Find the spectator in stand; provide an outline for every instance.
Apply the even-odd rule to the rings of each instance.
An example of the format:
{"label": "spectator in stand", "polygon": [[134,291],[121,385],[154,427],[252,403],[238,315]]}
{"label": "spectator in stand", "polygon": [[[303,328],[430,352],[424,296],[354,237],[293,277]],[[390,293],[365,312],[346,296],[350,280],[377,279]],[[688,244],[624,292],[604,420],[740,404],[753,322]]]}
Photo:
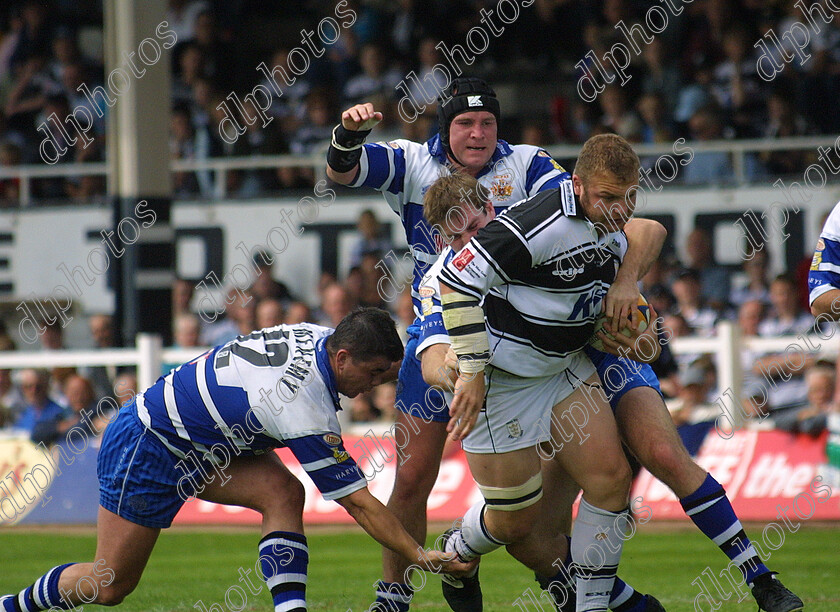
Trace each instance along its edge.
{"label": "spectator in stand", "polygon": [[[64,394],[69,408],[62,417],[52,420],[46,420],[37,425],[33,431],[32,438],[46,444],[52,444],[70,438],[72,428],[79,428],[86,438],[98,436],[107,424],[108,420],[97,416],[97,405],[93,388],[89,381],[83,377],[74,374],[66,379],[64,386]],[[71,435],[80,435],[79,431]]]}
{"label": "spectator in stand", "polygon": [[[769,139],[784,138],[814,134],[815,130],[801,114],[797,111],[793,93],[778,88],[767,98],[767,121],[762,134]],[[784,151],[768,151],[760,153],[760,158],[772,175],[800,175],[809,164],[817,161],[816,156],[811,152],[804,150],[786,150]]]}
{"label": "spectator in stand", "polygon": [[702,291],[699,273],[693,269],[683,269],[676,277],[672,285],[672,290],[677,302],[677,313],[681,315],[686,323],[693,332],[701,336],[707,337],[715,335],[715,327],[718,317],[717,313],[706,304]]}
{"label": "spectator in stand", "polygon": [[657,35],[647,44],[642,47],[642,58],[644,62],[644,72],[642,77],[641,86],[642,93],[656,95],[662,102],[664,109],[673,109],[676,104],[682,80],[673,55],[668,53],[665,42]]}
{"label": "spectator in stand", "polygon": [[394,305],[387,301],[380,291],[380,283],[386,274],[380,265],[382,255],[378,252],[371,252],[364,255],[359,269],[361,278],[360,289],[358,297],[359,305],[364,306],[371,306],[385,309],[389,309]]}
{"label": "spectator in stand", "polygon": [[192,313],[193,311],[191,304],[195,290],[196,282],[182,278],[178,278],[173,282],[172,293],[172,313],[173,317],[182,314]]}
{"label": "spectator in stand", "polygon": [[299,302],[292,302],[286,310],[284,321],[284,324],[290,325],[305,322],[313,322],[312,312],[307,304],[297,301]]}
{"label": "spectator in stand", "polygon": [[351,399],[350,421],[353,423],[368,423],[376,421],[381,417],[381,412],[375,408],[372,402],[372,392],[362,393]]}
{"label": "spectator in stand", "polygon": [[701,293],[708,305],[720,313],[727,307],[730,291],[730,273],[728,269],[719,265],[714,261],[713,244],[711,235],[706,229],[696,228],[688,234],[686,239],[685,254],[686,254],[685,267],[697,272],[700,279]]}
{"label": "spectator in stand", "polygon": [[766,248],[752,249],[742,263],[742,268],[745,278],[731,291],[729,300],[733,306],[737,307],[749,301],[758,301],[765,304],[769,304],[769,284],[767,278],[769,263],[769,256]]}
{"label": "spectator in stand", "polygon": [[196,16],[194,24],[194,36],[191,41],[202,53],[204,60],[204,72],[212,81],[216,85],[226,92],[230,91],[234,86],[236,73],[234,60],[236,56],[233,49],[220,39],[218,26],[214,14],[209,10],[204,10]]}
{"label": "spectator in stand", "polygon": [[259,300],[256,309],[256,329],[262,329],[277,326],[283,324],[285,316],[283,304],[280,300],[273,298],[266,298]]}
{"label": "spectator in stand", "polygon": [[722,43],[725,59],[715,67],[715,80],[712,90],[718,104],[728,116],[738,135],[742,137],[755,137],[759,132],[760,110],[761,106],[762,82],[757,73],[756,58],[750,53],[754,36],[741,25],[735,24],[725,31]]}
{"label": "spectator in stand", "polygon": [[[13,382],[11,370],[3,369],[0,372],[0,428],[9,426],[17,420],[25,407],[26,401],[18,386]],[[13,340],[3,331],[0,335],[0,351],[14,351],[16,348]]]}
{"label": "spectator in stand", "polygon": [[392,242],[385,234],[381,225],[374,212],[370,209],[366,209],[361,212],[357,221],[357,231],[361,236],[353,247],[350,259],[350,263],[351,267],[357,266],[361,264],[363,256],[369,253],[378,253],[383,255],[393,250],[394,246]]}
{"label": "spectator in stand", "polygon": [[24,430],[29,433],[36,444],[44,441],[50,444],[51,440],[36,439],[34,435],[39,427],[65,417],[67,412],[65,408],[54,401],[49,396],[50,377],[48,371],[41,369],[24,369],[20,375],[20,384],[26,403],[23,411],[14,423],[15,428]]}
{"label": "spectator in stand", "polygon": [[[426,105],[425,112],[431,113],[438,97],[448,84],[441,70],[432,70],[439,64],[445,65],[444,59],[437,46],[441,41],[427,35],[420,40],[416,48],[417,66],[416,70],[417,80],[407,83],[410,96],[414,98],[421,105]],[[418,86],[418,81],[423,86]]]}
{"label": "spectator in stand", "polygon": [[642,125],[640,133],[641,143],[668,143],[674,141],[674,131],[667,114],[667,110],[661,94],[651,92],[642,95],[637,104],[637,109],[642,121]]}
{"label": "spectator in stand", "polygon": [[714,63],[709,59],[704,57],[691,68],[692,75],[678,93],[676,105],[673,110],[673,116],[684,135],[688,136],[690,131],[689,123],[691,119],[697,112],[711,104],[713,100],[711,87],[714,76]]}
{"label": "spectator in stand", "polygon": [[[786,351],[782,353],[764,354],[754,359],[752,370],[754,376],[764,380],[769,386],[769,406],[772,411],[801,406],[807,401],[807,388],[803,374],[815,363],[815,355],[810,353]],[[801,310],[794,281],[789,275],[783,274],[776,277],[770,287],[771,313],[758,326],[759,336],[766,337],[794,336],[810,331],[814,323],[813,317]]]}
{"label": "spectator in stand", "polygon": [[395,406],[396,400],[396,382],[392,381],[375,387],[371,392],[371,402],[373,406],[379,413],[382,420],[389,423],[395,422],[396,418],[396,410]]}
{"label": "spectator in stand", "polygon": [[[172,159],[177,160],[205,160],[210,157],[211,141],[207,129],[196,129],[193,124],[190,109],[186,104],[178,104],[173,107],[170,123],[170,137],[169,146]],[[176,197],[187,198],[199,195],[206,198],[212,197],[214,193],[213,176],[210,171],[203,170],[196,172],[172,172],[173,192]]]}
{"label": "spectator in stand", "polygon": [[628,105],[626,92],[619,86],[613,85],[607,87],[598,97],[601,107],[602,115],[599,123],[610,131],[620,135],[631,142],[640,142],[642,125],[637,115]]}
{"label": "spectator in stand", "polygon": [[202,343],[200,342],[201,332],[201,321],[197,315],[190,313],[182,313],[175,317],[173,323],[173,332],[174,346],[178,348],[184,348],[201,347]]}
{"label": "spectator in stand", "polygon": [[[310,155],[327,146],[332,136],[334,108],[332,93],[323,87],[312,90],[306,97],[306,121],[294,134],[289,143],[290,152],[296,155]],[[307,185],[314,185],[314,174],[312,168],[288,168],[297,172],[297,181],[303,180]]]}
{"label": "spectator in stand", "polygon": [[113,397],[116,399],[120,406],[124,405],[129,400],[133,399],[137,392],[138,384],[136,374],[129,371],[118,374],[114,382]]}
{"label": "spectator in stand", "polygon": [[169,7],[166,13],[166,19],[170,28],[174,31],[177,36],[177,40],[182,42],[192,39],[195,35],[195,26],[198,15],[208,10],[208,2],[205,0],[169,0]]}
{"label": "spectator in stand", "polygon": [[771,314],[759,325],[759,335],[766,337],[794,335],[808,332],[813,327],[814,321],[810,313],[805,312],[800,305],[797,288],[794,279],[789,274],[781,274],[774,279],[770,286],[770,301],[772,305]]}
{"label": "spectator in stand", "polygon": [[345,107],[369,101],[375,96],[380,96],[387,100],[392,99],[396,93],[396,86],[401,82],[402,78],[400,71],[390,65],[381,45],[374,42],[370,42],[363,45],[359,52],[359,63],[361,67],[361,73],[350,78],[345,85],[342,94]]}
{"label": "spectator in stand", "polygon": [[[34,142],[36,135],[36,128],[39,123],[39,114],[44,111],[49,97],[57,95],[61,92],[59,84],[51,79],[45,70],[46,64],[46,55],[36,55],[26,60],[24,64],[13,71],[13,83],[6,98],[4,110],[7,129],[17,133],[29,143]],[[36,156],[37,152],[33,151],[33,155],[26,155],[27,158]]]}
{"label": "spectator in stand", "polygon": [[171,97],[173,104],[184,104],[190,107],[196,103],[194,88],[199,79],[207,77],[205,66],[205,59],[202,49],[195,42],[187,42],[178,46],[178,70],[172,82]]}
{"label": "spectator in stand", "polygon": [[[734,172],[729,153],[719,151],[701,151],[695,153],[692,161],[683,170],[683,182],[688,185],[706,185],[730,182],[734,179]],[[688,124],[692,139],[699,141],[706,141],[721,140],[723,136],[723,126],[719,110],[716,106],[708,105],[696,111],[689,120]]]}
{"label": "spectator in stand", "polygon": [[807,405],[798,409],[787,410],[780,414],[774,414],[773,418],[776,428],[795,433],[804,433],[815,437],[821,435],[826,429],[829,415],[838,411],[833,401],[836,387],[835,368],[834,363],[819,361],[805,373],[807,389]]}
{"label": "spectator in stand", "polygon": [[319,321],[318,324],[334,328],[351,310],[349,295],[346,289],[337,282],[325,288],[323,292],[323,299],[320,310],[322,311],[325,318]]}
{"label": "spectator in stand", "polygon": [[225,318],[212,323],[205,328],[204,333],[203,344],[207,346],[214,346],[225,343],[241,335],[246,335],[256,329],[255,314],[257,299],[248,290],[244,291],[232,287],[227,293],[225,304]]}
{"label": "spectator in stand", "polygon": [[284,304],[294,300],[294,297],[286,284],[273,278],[272,271],[275,258],[269,251],[256,250],[252,255],[252,260],[253,264],[257,270],[255,279],[248,291],[252,294],[259,300],[271,298],[279,300]]}
{"label": "spectator in stand", "polygon": [[[110,315],[98,314],[90,317],[88,322],[91,337],[93,341],[93,349],[110,349],[116,347],[113,319]],[[113,381],[116,376],[116,366],[88,366],[81,368],[81,372],[93,385],[96,397],[100,398],[113,395]]]}
{"label": "spectator in stand", "polygon": [[16,45],[9,59],[9,64],[12,71],[33,57],[38,56],[45,57],[49,56],[53,34],[53,23],[48,23],[46,11],[46,3],[38,0],[26,0],[21,11],[22,25]]}

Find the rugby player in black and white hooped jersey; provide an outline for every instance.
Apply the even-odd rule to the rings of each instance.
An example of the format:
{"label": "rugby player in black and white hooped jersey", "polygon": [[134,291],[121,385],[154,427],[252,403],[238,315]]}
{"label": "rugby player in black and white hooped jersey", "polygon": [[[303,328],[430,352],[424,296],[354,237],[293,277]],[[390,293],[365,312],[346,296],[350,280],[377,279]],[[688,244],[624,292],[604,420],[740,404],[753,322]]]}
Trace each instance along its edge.
{"label": "rugby player in black and white hooped jersey", "polygon": [[[772,612],[788,612],[802,608],[802,601],[781,584],[762,562],[745,533],[723,489],[715,479],[692,460],[679,438],[662,399],[657,380],[649,365],[630,361],[653,361],[656,352],[634,350],[642,344],[637,330],[629,339],[617,334],[617,341],[601,337],[610,354],[597,351],[589,345],[585,350],[595,366],[604,389],[603,401],[608,401],[614,412],[622,438],[641,463],[675,492],[688,516],[730,559],[730,569],[741,572],[761,609]],[[447,251],[424,279],[420,293],[428,296],[421,305],[424,316],[417,350],[427,383],[445,388],[450,385],[449,373],[444,366],[449,340],[443,325],[440,303],[433,300],[439,289],[433,276],[453,259],[454,251]],[[576,199],[598,224],[611,229],[619,228],[623,208],[610,203],[610,195],[616,195],[616,180],[603,180],[608,158],[587,142],[578,161],[573,177]],[[457,234],[452,244],[462,246],[492,218],[482,209],[480,196],[476,207],[460,201],[458,192],[481,189],[448,176],[440,181],[461,183],[443,199],[431,189],[430,195],[438,198],[437,205],[427,205],[426,212],[431,221],[448,227],[447,218],[464,218],[468,230]],[[550,583],[552,594],[559,605],[568,600],[571,559],[567,558],[555,575],[532,565],[545,589]],[[544,505],[548,508],[565,507],[569,513],[578,487],[558,486],[543,465],[546,481]],[[614,589],[610,609],[629,610],[661,609],[656,601],[645,603],[633,597],[622,598],[620,590]],[[564,528],[555,521],[550,524],[544,520],[537,523],[541,529],[533,536],[539,541],[549,541]],[[630,149],[628,144],[612,136],[603,136],[592,141],[602,145]],[[620,381],[610,374],[621,373]],[[544,460],[558,453],[556,448]],[[515,207],[507,216],[516,216]],[[452,215],[452,209],[459,209],[460,213]]]}

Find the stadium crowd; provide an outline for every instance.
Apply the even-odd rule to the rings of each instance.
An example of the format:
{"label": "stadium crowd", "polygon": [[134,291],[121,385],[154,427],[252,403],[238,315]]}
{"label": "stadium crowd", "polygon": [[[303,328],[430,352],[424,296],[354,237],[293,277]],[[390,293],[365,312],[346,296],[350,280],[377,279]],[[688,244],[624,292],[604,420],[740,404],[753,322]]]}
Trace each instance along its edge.
{"label": "stadium crowd", "polygon": [[[416,121],[404,122],[396,105],[407,92],[419,98],[418,80],[433,97],[444,84],[445,74],[467,70],[499,86],[512,84],[529,111],[504,117],[503,137],[528,144],[581,143],[596,132],[615,131],[632,142],[669,143],[679,137],[700,141],[727,138],[769,138],[838,132],[840,121],[828,105],[840,94],[840,22],[823,2],[815,2],[828,24],[788,2],[705,0],[686,4],[655,37],[645,29],[648,3],[630,0],[539,0],[520,10],[484,53],[472,57],[463,50],[467,34],[494,3],[478,0],[385,3],[368,0],[289,0],[279,3],[170,0],[166,20],[177,41],[172,50],[170,153],[175,160],[285,153],[306,155],[325,147],[338,110],[363,100],[385,110],[379,137],[424,140],[436,130],[432,103]],[[105,154],[105,96],[88,94],[107,81],[103,65],[101,3],[58,0],[5,1],[0,8],[0,167],[43,163],[38,147],[47,134],[69,148],[60,163],[102,160]],[[308,58],[307,68],[267,109],[271,124],[245,120],[229,96],[241,99],[257,85],[272,86],[258,65],[285,69],[302,33],[333,12],[347,15],[335,43]],[[312,171],[303,167],[260,171],[229,172],[227,193],[236,197],[252,197],[312,184]],[[103,176],[39,179],[32,190],[37,201],[94,201],[105,194]],[[746,157],[745,170],[748,179],[801,172],[813,160],[809,153],[784,151]],[[703,153],[676,178],[687,184],[734,179],[732,161],[726,153]],[[72,145],[47,119],[54,113],[61,119],[81,105],[94,116],[93,143]],[[174,174],[175,198],[213,197],[212,172]],[[580,99],[575,86],[593,66],[593,58],[605,67],[607,87],[591,103]],[[629,79],[620,87],[605,57],[617,44],[640,53],[625,72]],[[810,40],[799,53],[783,35],[796,21],[806,24]],[[220,136],[219,125],[232,115],[247,131],[231,145]],[[20,186],[15,178],[0,180],[0,206],[15,206]],[[767,47],[776,66],[793,56],[786,68],[770,75],[757,64]],[[771,31],[782,38],[781,47],[753,46]],[[405,79],[412,70],[419,79]]]}

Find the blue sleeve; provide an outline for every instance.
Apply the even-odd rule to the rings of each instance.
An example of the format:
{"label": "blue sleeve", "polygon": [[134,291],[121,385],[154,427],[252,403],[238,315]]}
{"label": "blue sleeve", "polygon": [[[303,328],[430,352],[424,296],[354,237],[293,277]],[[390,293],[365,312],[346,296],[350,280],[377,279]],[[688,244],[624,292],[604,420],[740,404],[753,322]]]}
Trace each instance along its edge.
{"label": "blue sleeve", "polygon": [[359,173],[351,187],[363,186],[396,194],[403,192],[404,180],[406,171],[405,150],[395,145],[378,143],[364,144],[362,157],[359,162]]}
{"label": "blue sleeve", "polygon": [[840,289],[840,242],[823,237],[820,237],[811,265],[808,278],[809,302],[813,303],[819,296],[833,289]]}
{"label": "blue sleeve", "polygon": [[571,175],[545,151],[541,149],[533,158],[526,174],[526,192],[531,196],[541,191],[557,187],[564,180],[569,179]]}
{"label": "blue sleeve", "polygon": [[345,449],[340,436],[334,433],[325,433],[284,440],[285,446],[289,448],[322,494],[325,499],[330,500],[339,499],[365,487],[367,483],[361,471]]}

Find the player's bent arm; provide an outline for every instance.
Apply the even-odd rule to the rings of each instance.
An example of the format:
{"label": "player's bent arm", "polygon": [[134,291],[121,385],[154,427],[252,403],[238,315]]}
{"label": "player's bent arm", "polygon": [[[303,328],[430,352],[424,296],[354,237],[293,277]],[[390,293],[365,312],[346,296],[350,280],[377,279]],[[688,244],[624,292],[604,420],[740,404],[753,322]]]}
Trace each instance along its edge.
{"label": "player's bent arm", "polygon": [[408,533],[393,513],[374,497],[366,487],[336,500],[371,537],[384,546],[400,554],[411,563],[431,572],[460,573],[468,570],[472,565],[455,560],[448,560],[452,555],[437,551],[425,551]]}
{"label": "player's bent arm", "polygon": [[614,333],[623,327],[623,321],[636,310],[639,294],[637,283],[647,272],[659,256],[667,234],[665,227],[656,221],[645,219],[631,219],[625,226],[624,230],[628,245],[626,253],[620,265],[615,278],[604,300],[604,312],[608,318],[608,328]]}
{"label": "player's bent arm", "polygon": [[342,113],[341,124],[334,129],[331,143],[327,155],[327,176],[336,183],[343,185],[350,185],[358,174],[360,157],[365,139],[375,125],[381,121],[383,116],[381,112],[376,111],[371,103],[356,104]]}
{"label": "player's bent arm", "polygon": [[831,289],[817,297],[811,304],[811,312],[816,317],[829,317],[833,320],[840,320],[840,289]]}

